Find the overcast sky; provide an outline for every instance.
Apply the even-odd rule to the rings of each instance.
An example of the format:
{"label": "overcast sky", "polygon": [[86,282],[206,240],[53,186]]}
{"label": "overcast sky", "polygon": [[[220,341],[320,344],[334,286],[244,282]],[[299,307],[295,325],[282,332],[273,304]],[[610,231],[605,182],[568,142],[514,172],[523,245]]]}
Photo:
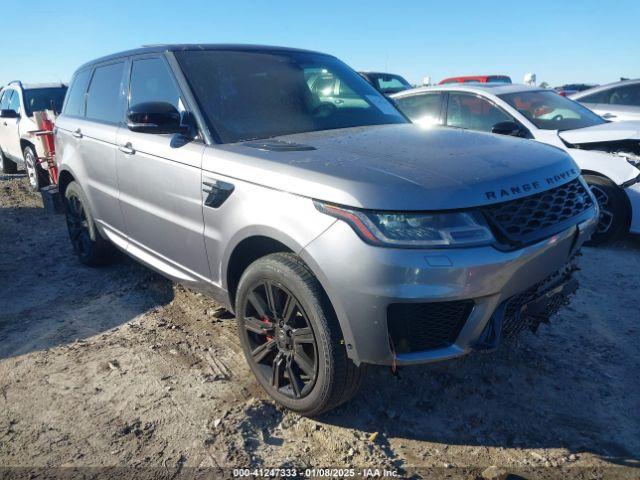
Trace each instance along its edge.
{"label": "overcast sky", "polygon": [[510,2],[454,0],[428,1],[319,1],[287,0],[279,1],[145,0],[3,0],[0,52],[0,84],[15,79],[32,82],[45,81],[66,81],[81,63],[106,54],[154,43],[253,43],[307,48],[334,54],[358,70],[382,70],[402,74],[413,83],[419,83],[425,75],[436,81],[452,75],[484,74],[507,74],[520,83],[525,73],[535,72],[539,81],[548,81],[552,86],[572,82],[605,83],[624,77],[640,77],[640,0],[592,1],[554,1]]}

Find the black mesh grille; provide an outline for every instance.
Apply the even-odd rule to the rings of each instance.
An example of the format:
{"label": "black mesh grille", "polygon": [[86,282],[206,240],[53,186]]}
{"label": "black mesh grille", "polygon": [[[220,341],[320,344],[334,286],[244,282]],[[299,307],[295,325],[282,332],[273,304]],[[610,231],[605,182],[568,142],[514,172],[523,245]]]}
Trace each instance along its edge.
{"label": "black mesh grille", "polygon": [[570,225],[575,218],[594,206],[590,195],[579,180],[576,179],[563,185],[550,190],[520,199],[483,207],[482,210],[499,241],[514,246],[530,244],[559,232]]}
{"label": "black mesh grille", "polygon": [[396,352],[401,353],[415,352],[432,349],[448,347],[454,342],[460,332],[473,308],[474,304],[472,300],[428,303],[399,303],[389,305],[387,315],[388,329]]}
{"label": "black mesh grille", "polygon": [[554,285],[565,281],[569,279],[575,267],[572,260],[564,268],[521,293],[513,296],[506,301],[502,326],[502,335],[507,338],[512,338],[518,335],[522,331],[526,329],[535,329],[541,321],[546,321],[558,312],[562,307],[568,303],[568,297],[564,295],[556,295],[550,299],[544,311],[535,316],[529,315],[522,312],[522,307],[529,302],[533,301]]}

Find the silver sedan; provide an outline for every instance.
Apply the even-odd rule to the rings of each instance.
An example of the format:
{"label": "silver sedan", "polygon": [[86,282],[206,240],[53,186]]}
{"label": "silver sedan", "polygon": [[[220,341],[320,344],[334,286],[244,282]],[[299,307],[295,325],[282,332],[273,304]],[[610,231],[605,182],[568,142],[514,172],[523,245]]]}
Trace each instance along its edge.
{"label": "silver sedan", "polygon": [[614,121],[640,120],[640,79],[617,82],[597,87],[573,94],[569,98],[583,104],[607,120]]}

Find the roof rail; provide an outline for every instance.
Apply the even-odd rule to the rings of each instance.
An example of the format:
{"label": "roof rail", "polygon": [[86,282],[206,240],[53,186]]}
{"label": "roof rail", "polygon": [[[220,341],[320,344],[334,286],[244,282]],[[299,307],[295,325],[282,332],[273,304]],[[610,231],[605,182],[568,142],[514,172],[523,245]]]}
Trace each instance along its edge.
{"label": "roof rail", "polygon": [[22,89],[22,82],[19,80],[15,80],[8,82],[8,85],[14,84],[18,84]]}

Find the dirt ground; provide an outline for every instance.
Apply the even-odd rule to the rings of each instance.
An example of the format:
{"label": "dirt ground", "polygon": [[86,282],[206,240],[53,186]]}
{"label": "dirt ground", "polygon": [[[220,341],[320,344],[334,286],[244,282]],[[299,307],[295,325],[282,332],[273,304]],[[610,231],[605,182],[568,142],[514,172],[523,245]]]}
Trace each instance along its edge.
{"label": "dirt ground", "polygon": [[207,298],[176,285],[125,257],[103,270],[82,267],[71,252],[63,217],[44,214],[40,197],[28,191],[25,177],[0,175],[0,473],[27,472],[27,479],[53,471],[97,472],[106,467],[125,467],[123,479],[135,472],[166,478],[198,472],[231,477],[233,467],[294,468],[329,467],[386,469],[400,476],[434,478],[475,478],[492,465],[516,478],[640,478],[640,238],[629,238],[609,248],[585,248],[578,277],[582,286],[569,307],[536,334],[524,333],[516,343],[504,344],[495,354],[477,354],[446,363],[402,369],[397,377],[386,368],[372,368],[359,395],[350,403],[313,421],[278,408],[260,389],[248,370],[235,335],[235,322]]}

